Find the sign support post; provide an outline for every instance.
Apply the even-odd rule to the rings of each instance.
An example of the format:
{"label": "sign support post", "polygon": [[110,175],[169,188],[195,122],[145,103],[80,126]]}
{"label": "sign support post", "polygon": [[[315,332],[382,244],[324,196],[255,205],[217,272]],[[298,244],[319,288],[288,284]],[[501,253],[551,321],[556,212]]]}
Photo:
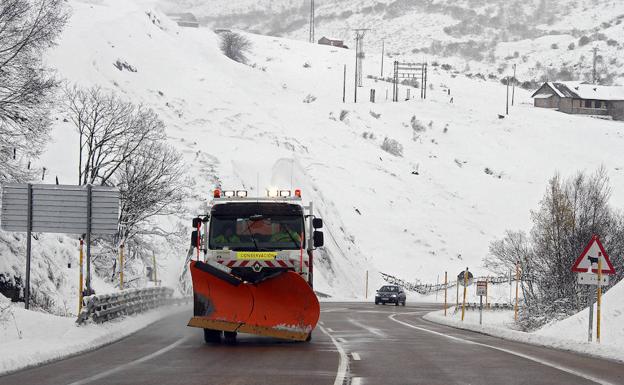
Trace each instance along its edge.
{"label": "sign support post", "polygon": [[597,343],[600,343],[601,337],[601,308],[602,286],[602,261],[599,257],[598,264],[598,270],[597,274],[598,274],[597,297],[597,316],[596,323],[597,321],[596,339]]}
{"label": "sign support post", "polygon": [[120,247],[120,290],[123,290],[124,288],[123,286],[124,284],[124,245],[122,242],[119,247]]}
{"label": "sign support post", "polygon": [[33,202],[33,197],[32,184],[29,183],[27,186],[27,229],[27,240],[26,261],[25,284],[24,291],[25,309],[29,309],[30,297],[30,280],[31,258],[32,230],[33,208],[32,210]]}
{"label": "sign support post", "polygon": [[91,282],[91,242],[92,218],[92,186],[90,183],[87,187],[87,215],[86,246],[86,289],[87,295],[92,295]]}
{"label": "sign support post", "polygon": [[81,236],[80,240],[79,255],[79,291],[78,295],[79,301],[78,313],[80,313],[82,309],[83,303],[83,247],[84,241]]}

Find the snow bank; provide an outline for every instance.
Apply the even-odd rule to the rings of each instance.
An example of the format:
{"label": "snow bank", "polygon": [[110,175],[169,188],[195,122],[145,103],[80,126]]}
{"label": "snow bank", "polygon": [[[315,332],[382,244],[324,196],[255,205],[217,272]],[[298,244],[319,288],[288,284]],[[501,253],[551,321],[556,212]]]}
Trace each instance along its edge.
{"label": "snow bank", "polygon": [[479,325],[479,311],[466,311],[466,317],[462,323],[461,318],[461,307],[456,313],[452,307],[445,318],[443,311],[438,311],[427,314],[424,318],[430,321],[454,327],[473,331],[519,342],[571,351],[624,362],[624,327],[622,315],[624,311],[624,304],[621,299],[624,292],[624,283],[620,283],[612,288],[604,297],[602,332],[602,344],[587,343],[588,313],[587,309],[562,321],[554,322],[532,333],[518,331],[513,319],[514,315],[513,311],[483,311],[483,325]]}
{"label": "snow bank", "polygon": [[75,318],[63,317],[22,309],[20,305],[11,305],[7,308],[8,299],[0,295],[0,309],[6,308],[0,314],[0,339],[2,343],[0,353],[0,375],[63,358],[76,354],[96,349],[130,335],[156,321],[174,313],[179,312],[181,308],[176,306],[156,309],[145,313],[112,321],[98,325],[92,323],[78,327],[75,323]]}

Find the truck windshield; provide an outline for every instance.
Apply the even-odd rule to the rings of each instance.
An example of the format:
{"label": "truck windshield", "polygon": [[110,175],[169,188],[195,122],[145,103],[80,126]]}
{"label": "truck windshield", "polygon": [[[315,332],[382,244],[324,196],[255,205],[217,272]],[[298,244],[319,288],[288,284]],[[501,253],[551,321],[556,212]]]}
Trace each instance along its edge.
{"label": "truck windshield", "polygon": [[297,250],[302,247],[301,242],[304,225],[302,216],[275,216],[253,215],[248,217],[228,216],[212,216],[210,223],[210,249],[224,249],[249,251],[258,250]]}

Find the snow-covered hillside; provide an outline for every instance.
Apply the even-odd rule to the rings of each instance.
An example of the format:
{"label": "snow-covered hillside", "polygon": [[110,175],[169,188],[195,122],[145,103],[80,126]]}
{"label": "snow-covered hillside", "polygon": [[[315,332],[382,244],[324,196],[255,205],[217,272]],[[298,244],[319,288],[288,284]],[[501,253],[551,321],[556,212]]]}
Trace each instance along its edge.
{"label": "snow-covered hillside", "polygon": [[[624,43],[622,39],[624,28],[624,3],[611,0],[543,0],[521,1],[495,0],[440,0],[418,1],[392,0],[316,0],[316,37],[329,36],[344,39],[347,45],[354,46],[354,28],[369,28],[365,44],[368,56],[381,56],[381,40],[385,41],[387,55],[400,60],[438,62],[451,65],[457,70],[497,77],[511,75],[511,64],[517,64],[518,78],[522,81],[540,80],[543,76],[553,80],[584,80],[591,75],[593,46],[599,48],[598,68],[604,81],[624,82]],[[309,1],[292,0],[270,1],[238,0],[207,3],[195,0],[161,0],[167,11],[192,11],[209,27],[237,28],[260,33],[303,40],[308,40]]]}
{"label": "snow-covered hillside", "polygon": [[[487,274],[480,266],[492,240],[501,236],[506,228],[528,228],[530,210],[536,207],[550,178],[557,170],[567,176],[581,169],[592,170],[604,164],[610,173],[615,207],[622,205],[624,186],[624,124],[532,108],[528,92],[516,89],[516,103],[505,120],[497,116],[504,113],[505,86],[455,75],[431,67],[429,98],[391,103],[385,99],[391,85],[366,78],[357,104],[353,104],[353,52],[299,41],[247,34],[253,45],[248,66],[234,62],[220,54],[219,37],[207,28],[179,28],[151,1],[129,2],[120,0],[68,1],[74,13],[58,45],[46,60],[66,81],[83,85],[97,84],[154,108],[167,125],[168,141],[183,153],[193,180],[191,212],[163,220],[163,227],[188,226],[189,218],[206,203],[214,186],[249,189],[251,195],[264,194],[266,187],[302,188],[304,200],[314,201],[316,212],[325,219],[326,248],[318,253],[315,289],[342,297],[363,296],[365,271],[370,270],[371,288],[381,283],[377,271],[383,271],[410,280],[432,282],[447,269],[451,275],[469,266],[475,274]],[[70,123],[64,123],[62,111],[57,113],[52,143],[35,167],[47,166],[49,175],[58,175],[61,183],[74,181],[78,138]],[[169,244],[158,256],[164,281],[174,285],[182,269],[187,243]],[[393,155],[380,148],[386,138],[395,140],[402,146],[402,156]],[[13,247],[11,269],[22,268],[23,254]],[[342,75],[347,64],[347,103],[342,104]],[[120,71],[113,64],[118,60],[131,64],[138,72]],[[377,104],[367,102],[370,88],[377,89]],[[76,255],[74,243],[57,255]],[[368,59],[365,65],[376,68],[380,64]],[[420,92],[412,88],[412,97]]]}

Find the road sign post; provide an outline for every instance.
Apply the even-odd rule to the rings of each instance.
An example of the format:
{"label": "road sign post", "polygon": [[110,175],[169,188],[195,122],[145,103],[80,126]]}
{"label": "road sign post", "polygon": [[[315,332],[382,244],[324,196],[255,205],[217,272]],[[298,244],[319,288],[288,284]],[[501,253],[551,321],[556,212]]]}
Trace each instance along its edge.
{"label": "road sign post", "polygon": [[480,312],[479,319],[479,324],[482,325],[483,305],[483,295],[487,296],[487,280],[485,281],[477,281],[476,291],[476,295],[479,296],[480,300],[480,304],[479,311]]}
{"label": "road sign post", "polygon": [[519,262],[516,262],[516,279],[515,296],[514,315],[514,319],[516,323],[518,320],[518,311],[519,291],[520,270],[520,266]]}
{"label": "road sign post", "polygon": [[90,263],[90,240],[91,234],[116,234],[118,229],[120,195],[118,189],[110,187],[99,186],[95,187],[89,186],[14,184],[5,184],[2,189],[2,208],[0,218],[0,225],[3,231],[20,232],[27,232],[25,281],[24,294],[25,308],[28,309],[30,304],[30,275],[32,236],[32,232],[47,233],[85,234],[87,243],[86,252],[87,259],[86,268],[86,294],[94,294],[91,288]]}
{"label": "road sign post", "polygon": [[601,316],[602,286],[608,285],[609,280],[607,275],[614,275],[616,272],[598,236],[594,235],[584,250],[574,263],[572,271],[578,273],[577,280],[577,284],[588,285],[589,307],[588,342],[593,341],[593,324],[595,291],[593,285],[597,286],[596,335],[596,341],[600,344],[601,332]]}

